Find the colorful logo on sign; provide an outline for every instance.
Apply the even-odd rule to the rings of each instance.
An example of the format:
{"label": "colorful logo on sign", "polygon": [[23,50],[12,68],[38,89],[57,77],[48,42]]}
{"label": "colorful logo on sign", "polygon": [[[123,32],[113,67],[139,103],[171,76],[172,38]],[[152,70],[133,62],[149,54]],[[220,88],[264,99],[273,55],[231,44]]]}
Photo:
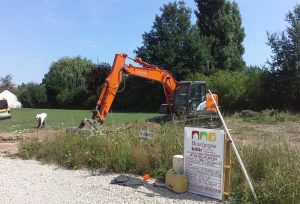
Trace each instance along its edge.
{"label": "colorful logo on sign", "polygon": [[192,130],[192,139],[204,140],[212,142],[216,142],[216,133],[214,132],[200,131],[202,132],[194,130],[193,132]]}

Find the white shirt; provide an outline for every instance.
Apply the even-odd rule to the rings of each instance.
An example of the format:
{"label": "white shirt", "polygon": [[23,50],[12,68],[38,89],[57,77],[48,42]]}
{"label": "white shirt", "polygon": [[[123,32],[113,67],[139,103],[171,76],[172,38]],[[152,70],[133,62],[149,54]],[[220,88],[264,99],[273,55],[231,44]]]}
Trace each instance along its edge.
{"label": "white shirt", "polygon": [[36,119],[40,119],[42,124],[46,119],[47,118],[47,114],[45,113],[40,113],[42,114],[37,114],[36,117]]}
{"label": "white shirt", "polygon": [[198,107],[197,106],[196,111],[201,111],[206,109],[206,101],[205,101],[201,103],[200,103]]}

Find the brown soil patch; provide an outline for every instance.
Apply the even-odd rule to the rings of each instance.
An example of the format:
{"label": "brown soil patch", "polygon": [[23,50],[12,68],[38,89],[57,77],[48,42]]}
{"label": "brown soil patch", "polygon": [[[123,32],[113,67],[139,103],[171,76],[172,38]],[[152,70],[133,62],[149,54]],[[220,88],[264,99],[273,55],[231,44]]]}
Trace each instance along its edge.
{"label": "brown soil patch", "polygon": [[5,153],[9,155],[16,155],[18,152],[18,145],[20,141],[28,139],[36,139],[40,140],[45,139],[50,139],[55,136],[65,134],[65,129],[55,130],[45,130],[39,129],[39,130],[31,132],[0,132],[0,153]]}
{"label": "brown soil patch", "polygon": [[0,151],[1,153],[5,153],[9,155],[14,155],[18,153],[18,146],[16,142],[9,142],[5,143],[0,143]]}
{"label": "brown soil patch", "polygon": [[249,145],[268,146],[273,145],[279,146],[286,145],[294,147],[300,150],[300,122],[285,122],[274,125],[260,124],[240,123],[233,123],[228,125],[231,130],[232,136],[237,145]]}

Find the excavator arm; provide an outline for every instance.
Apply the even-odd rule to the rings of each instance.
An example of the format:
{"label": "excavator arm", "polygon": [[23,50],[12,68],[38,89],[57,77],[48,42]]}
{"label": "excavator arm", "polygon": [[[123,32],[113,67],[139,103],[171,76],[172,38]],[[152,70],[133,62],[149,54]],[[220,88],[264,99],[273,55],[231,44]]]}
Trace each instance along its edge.
{"label": "excavator arm", "polygon": [[128,65],[125,64],[126,58],[131,59],[125,54],[116,54],[112,68],[112,69],[109,75],[106,79],[99,98],[97,104],[94,114],[93,119],[97,118],[102,124],[105,120],[113,102],[120,84],[125,74],[133,75],[139,77],[147,79],[156,81],[162,84],[164,88],[164,92],[169,111],[173,113],[173,106],[174,94],[177,84],[177,82],[171,74],[171,73],[156,66],[145,62],[138,58],[133,59],[133,61],[143,66],[141,67],[137,67],[130,64]]}

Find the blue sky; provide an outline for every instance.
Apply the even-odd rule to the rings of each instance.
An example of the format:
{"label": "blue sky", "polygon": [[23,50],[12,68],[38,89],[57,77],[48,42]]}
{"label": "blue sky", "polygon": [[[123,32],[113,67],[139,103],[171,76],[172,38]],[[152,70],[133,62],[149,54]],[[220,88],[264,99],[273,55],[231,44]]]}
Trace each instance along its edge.
{"label": "blue sky", "polygon": [[[142,33],[150,31],[156,14],[160,14],[160,7],[170,0],[153,0],[149,1],[127,0],[39,0],[0,0],[0,7],[0,78],[11,73],[14,83],[18,84],[30,82],[40,83],[47,72],[51,63],[64,56],[81,56],[90,59],[96,63],[98,58],[99,62],[107,62],[111,64],[115,53],[125,52],[134,57],[133,51],[142,44]],[[284,19],[287,12],[292,10],[299,0],[236,0],[239,6],[246,34],[244,42],[245,51],[244,58],[248,65],[263,65],[271,54],[270,48],[266,45],[267,39],[266,31],[277,32],[284,30],[286,26]],[[186,0],[187,5],[195,11],[196,6],[193,0]]]}

